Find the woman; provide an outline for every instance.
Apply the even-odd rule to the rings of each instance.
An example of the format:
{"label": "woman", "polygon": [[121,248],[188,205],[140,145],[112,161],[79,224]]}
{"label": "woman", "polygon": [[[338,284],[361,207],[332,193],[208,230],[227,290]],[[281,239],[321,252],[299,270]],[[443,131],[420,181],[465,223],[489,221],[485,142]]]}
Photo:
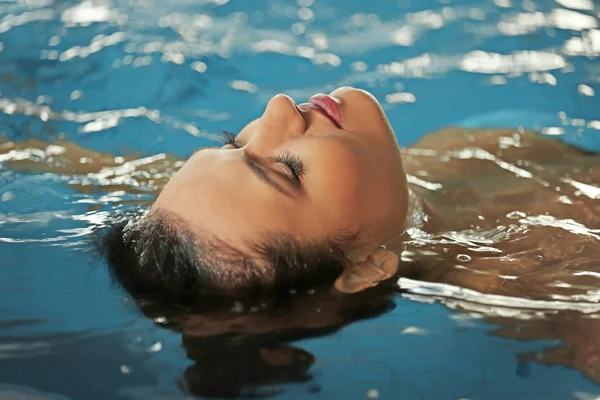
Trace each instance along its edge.
{"label": "woman", "polygon": [[[316,95],[300,106],[283,94],[270,100],[263,115],[249,124],[235,137],[230,135],[223,147],[197,150],[167,184],[142,219],[116,226],[106,240],[107,256],[118,279],[130,291],[154,291],[162,289],[171,294],[207,292],[236,293],[250,289],[295,289],[334,282],[341,292],[356,292],[393,276],[399,267],[399,255],[404,249],[407,262],[401,264],[401,275],[443,281],[494,293],[538,297],[547,293],[548,280],[573,280],[572,269],[595,268],[600,212],[597,187],[599,158],[529,132],[448,130],[430,135],[402,155],[394,133],[378,101],[364,90],[342,87],[327,95]],[[573,294],[579,290],[564,285],[555,291]],[[540,275],[540,266],[553,266],[553,274]],[[405,161],[413,186],[409,191]],[[451,238],[450,232],[459,232],[464,238]]]}
{"label": "woman", "polygon": [[356,292],[356,280],[368,279],[370,285],[394,275],[398,262],[397,254],[381,246],[397,249],[404,231],[409,202],[408,186],[398,143],[379,103],[367,92],[345,87],[326,95],[315,95],[308,103],[299,105],[285,95],[277,95],[269,102],[262,117],[252,122],[220,149],[202,149],[196,152],[166,185],[146,215],[139,222],[118,226],[107,242],[108,257],[120,282],[131,290],[164,288],[175,294],[205,290],[233,291],[265,287],[290,289],[336,281],[337,289]]}
{"label": "woman", "polygon": [[[339,292],[357,292],[393,276],[445,283],[489,293],[548,300],[593,301],[600,286],[597,256],[600,252],[600,188],[600,157],[526,131],[446,129],[429,135],[410,148],[400,149],[387,119],[376,99],[365,91],[344,87],[327,95],[315,95],[308,103],[298,105],[286,95],[274,96],[261,117],[247,125],[236,137],[229,135],[224,147],[197,150],[184,165],[164,154],[131,161],[82,149],[70,143],[57,143],[62,150],[53,149],[45,168],[85,175],[85,179],[70,179],[83,190],[91,190],[93,181],[103,190],[139,190],[144,186],[164,188],[144,215],[117,223],[104,240],[104,250],[115,278],[131,293],[179,297],[204,293],[237,294],[250,291],[293,291],[334,283]],[[42,143],[5,143],[4,153],[29,147],[44,148]],[[15,157],[15,167],[28,168],[27,160]]]}

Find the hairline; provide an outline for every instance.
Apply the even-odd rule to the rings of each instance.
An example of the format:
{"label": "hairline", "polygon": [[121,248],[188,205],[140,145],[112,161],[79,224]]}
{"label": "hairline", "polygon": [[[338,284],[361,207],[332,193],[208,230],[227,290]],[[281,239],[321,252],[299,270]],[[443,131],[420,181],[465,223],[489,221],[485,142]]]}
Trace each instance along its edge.
{"label": "hairline", "polygon": [[[184,244],[187,252],[193,255],[193,264],[198,274],[202,272],[201,265],[210,266],[210,274],[219,281],[220,286],[226,287],[227,275],[231,275],[230,278],[236,279],[240,278],[239,270],[234,273],[226,273],[229,271],[233,272],[236,268],[223,268],[228,265],[248,266],[252,267],[250,272],[256,272],[255,259],[248,254],[232,246],[226,241],[217,237],[216,235],[208,233],[204,235],[199,234],[190,224],[186,219],[172,212],[159,207],[152,205],[143,218],[157,218],[161,219],[171,226]],[[259,276],[253,276],[254,280]]]}
{"label": "hairline", "polygon": [[[339,249],[342,245],[355,241],[358,235],[357,233],[339,230],[333,237],[321,241],[315,240],[303,243],[289,234],[273,233],[265,233],[263,242],[253,241],[249,245],[250,252],[245,252],[229,244],[226,240],[206,231],[206,236],[191,227],[189,221],[173,212],[157,207],[153,204],[147,211],[142,219],[156,215],[175,228],[175,233],[179,235],[186,246],[186,250],[194,255],[194,266],[198,274],[202,272],[200,265],[210,266],[210,274],[219,282],[219,286],[225,289],[230,288],[229,284],[233,281],[243,280],[253,283],[272,283],[276,281],[279,274],[285,272],[279,270],[287,264],[273,261],[289,253],[295,257],[302,254],[303,250],[329,251],[346,260],[347,256]],[[290,252],[281,251],[282,248]]]}

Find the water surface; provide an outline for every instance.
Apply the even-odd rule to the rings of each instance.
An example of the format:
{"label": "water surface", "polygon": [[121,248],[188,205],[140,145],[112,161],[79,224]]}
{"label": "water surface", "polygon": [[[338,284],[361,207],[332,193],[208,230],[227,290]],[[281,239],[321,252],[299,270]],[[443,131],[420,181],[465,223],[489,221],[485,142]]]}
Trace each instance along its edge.
{"label": "water surface", "polygon": [[[104,225],[111,213],[149,200],[163,177],[122,167],[127,160],[139,160],[134,165],[170,162],[173,169],[198,146],[213,144],[220,129],[235,131],[261,112],[271,95],[284,91],[300,102],[317,92],[348,84],[367,89],[381,99],[403,147],[413,144],[427,132],[446,127],[532,129],[590,150],[600,150],[600,25],[600,7],[591,0],[529,1],[406,1],[262,0],[139,1],[0,0],[0,134],[5,142],[28,143],[16,146],[4,143],[0,156],[0,398],[95,399],[183,399],[185,391],[207,396],[233,394],[225,389],[236,385],[285,398],[347,398],[592,399],[600,395],[598,297],[555,299],[523,295],[512,300],[484,297],[458,288],[402,281],[406,293],[370,293],[365,302],[347,303],[319,295],[287,309],[294,317],[252,318],[253,305],[232,304],[228,313],[214,316],[198,313],[165,329],[165,315],[140,315],[126,295],[111,285],[103,264],[94,256],[91,227]],[[94,153],[77,153],[64,140],[93,151],[111,153],[112,169],[99,174]],[[589,180],[579,191],[588,202],[598,201],[598,186]],[[599,227],[584,225],[595,244]],[[74,168],[59,163],[69,155]],[[355,314],[339,316],[343,310],[358,310]],[[225,337],[214,334],[234,331]]]}

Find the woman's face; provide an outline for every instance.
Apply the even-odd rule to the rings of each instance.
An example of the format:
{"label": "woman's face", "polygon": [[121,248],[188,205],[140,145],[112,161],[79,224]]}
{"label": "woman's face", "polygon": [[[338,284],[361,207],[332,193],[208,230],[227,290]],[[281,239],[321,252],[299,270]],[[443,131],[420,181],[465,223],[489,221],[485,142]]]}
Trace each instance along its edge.
{"label": "woman's face", "polygon": [[[390,241],[402,232],[407,210],[407,184],[399,148],[391,126],[377,100],[367,92],[343,86],[330,94],[338,108],[313,100],[319,107],[308,103],[298,105],[289,97],[281,94],[272,98],[261,117],[249,123],[238,135],[235,142],[219,148],[208,148],[195,152],[164,188],[154,206],[180,216],[198,234],[210,234],[243,251],[265,238],[283,234],[303,242],[319,241],[343,236],[356,238],[341,249],[352,259],[363,259],[374,249]],[[326,115],[327,108],[333,117]]]}

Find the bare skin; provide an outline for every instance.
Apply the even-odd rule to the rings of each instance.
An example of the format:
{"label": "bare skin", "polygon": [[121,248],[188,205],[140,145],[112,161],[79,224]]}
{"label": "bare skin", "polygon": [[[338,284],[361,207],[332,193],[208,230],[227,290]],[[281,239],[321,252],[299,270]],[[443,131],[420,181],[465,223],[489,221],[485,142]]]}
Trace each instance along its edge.
{"label": "bare skin", "polygon": [[[517,133],[513,130],[469,130],[449,128],[428,135],[415,145],[402,150],[405,171],[412,178],[409,187],[419,199],[428,218],[421,227],[427,236],[425,241],[417,235],[403,237],[404,244],[396,248],[390,243],[387,252],[378,247],[365,257],[352,265],[335,285],[344,292],[355,292],[377,284],[398,269],[397,275],[474,289],[480,292],[544,300],[594,301],[589,297],[600,288],[599,240],[600,218],[600,200],[595,198],[593,189],[600,181],[600,156],[587,154],[531,132]],[[104,181],[72,179],[70,184],[82,191],[141,191],[158,193],[182,162],[166,155],[140,162],[136,156],[117,159],[112,155],[90,151],[68,142],[52,143],[65,149],[60,155],[48,150],[49,143],[29,141],[21,143],[5,142],[0,145],[0,155],[6,156],[9,169],[34,172],[40,171],[78,177],[106,177]],[[577,369],[596,382],[600,382],[600,350],[597,339],[600,329],[596,316],[572,311],[562,311],[524,320],[494,316],[486,317],[490,323],[500,325],[495,335],[520,340],[548,339],[561,341],[562,345],[550,347],[538,354],[523,354],[519,360],[570,366]],[[186,320],[185,330],[195,335],[218,335],[238,328],[259,332],[282,329],[288,323],[298,326],[323,326],[325,314],[317,313],[302,323],[270,320],[268,325],[249,321],[247,315],[215,320],[209,324],[203,315],[201,327],[191,319]],[[488,244],[470,244],[448,239],[450,232],[481,232],[492,238]],[[457,259],[458,254],[470,256],[470,261],[460,263]],[[481,251],[481,247],[489,247],[499,251]]]}
{"label": "bare skin", "polygon": [[[595,197],[600,176],[600,156],[588,154],[529,132],[518,134],[509,130],[475,132],[455,129],[429,135],[416,145],[407,150],[405,157],[407,172],[418,176],[421,170],[428,173],[422,179],[443,184],[443,189],[431,190],[416,186],[414,190],[426,208],[426,213],[431,216],[423,228],[427,232],[440,235],[447,232],[476,231],[492,236],[498,234],[488,245],[497,251],[482,251],[478,247],[455,243],[444,244],[434,240],[427,247],[428,253],[408,242],[407,250],[415,252],[416,263],[411,267],[418,275],[419,279],[442,282],[470,288],[486,293],[541,299],[563,299],[559,296],[585,295],[600,287],[600,278],[597,257],[600,252],[600,240],[597,233],[600,226],[600,200]],[[471,261],[465,263],[457,261],[458,253],[471,256]],[[464,158],[474,152],[463,150],[477,148],[480,153],[477,158]],[[422,156],[423,149],[435,150],[436,155]],[[444,163],[432,160],[449,157]],[[476,142],[469,142],[475,136]]]}
{"label": "bare skin", "polygon": [[[262,116],[242,129],[235,142],[218,149],[206,149],[196,152],[167,184],[158,197],[154,207],[174,214],[187,221],[192,230],[201,236],[209,232],[248,254],[252,254],[252,243],[277,235],[287,235],[302,243],[312,243],[337,238],[353,238],[343,241],[341,249],[349,259],[349,266],[364,261],[377,250],[381,257],[394,257],[391,253],[378,251],[381,246],[390,244],[402,233],[407,212],[408,189],[399,146],[389,122],[377,100],[365,91],[344,87],[332,92],[341,112],[342,126],[337,126],[332,120],[316,109],[307,105],[298,106],[292,99],[280,94],[271,99]],[[302,168],[295,178],[283,158],[293,158]]]}
{"label": "bare skin", "polygon": [[[399,266],[399,275],[430,281],[447,283],[488,293],[543,299],[559,296],[585,295],[600,286],[596,253],[600,254],[596,230],[600,228],[600,201],[585,194],[580,188],[600,182],[600,156],[587,154],[531,132],[517,134],[512,130],[496,130],[478,131],[449,128],[426,136],[415,145],[402,151],[406,171],[411,176],[442,187],[434,190],[415,183],[408,185],[419,199],[429,217],[422,229],[433,237],[425,245],[406,236],[400,238],[406,241],[396,247],[394,242],[386,248],[375,247],[369,255],[351,265],[335,284],[343,292],[355,292],[373,286],[395,274]],[[137,159],[133,157],[118,159],[111,155],[94,152],[68,142],[54,143],[64,149],[62,153],[49,156],[39,156],[48,150],[48,144],[36,140],[22,143],[5,142],[0,147],[0,153],[10,156],[7,162],[11,168],[26,171],[40,171],[87,177],[104,176],[102,183],[92,180],[84,184],[74,178],[70,183],[82,191],[112,191],[117,190],[158,193],[181,162],[167,156]],[[518,227],[493,243],[494,252],[484,252],[454,241],[443,240],[445,233],[469,230],[492,233],[511,226]],[[398,255],[404,250],[414,253],[410,262],[398,262]],[[479,158],[469,158],[463,149],[480,149]],[[467,254],[472,259],[467,263],[456,262],[458,254]],[[20,151],[38,156],[18,157],[14,153]],[[132,185],[122,184],[125,177],[136,183]],[[579,223],[586,234],[572,232],[580,228]],[[531,178],[518,176],[530,172]],[[506,168],[519,167],[517,172]]]}

